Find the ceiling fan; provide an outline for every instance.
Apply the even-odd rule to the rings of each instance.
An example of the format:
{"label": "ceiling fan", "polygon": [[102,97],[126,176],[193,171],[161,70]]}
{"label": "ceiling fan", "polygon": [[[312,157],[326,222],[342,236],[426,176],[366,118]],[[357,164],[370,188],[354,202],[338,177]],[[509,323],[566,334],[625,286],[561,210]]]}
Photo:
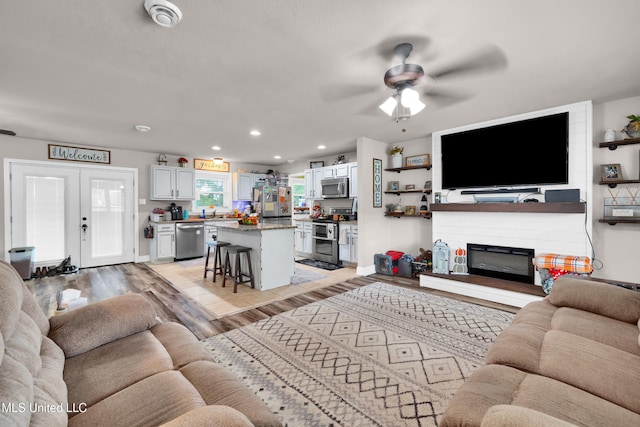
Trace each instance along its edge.
{"label": "ceiling fan", "polygon": [[[443,105],[459,102],[468,98],[470,94],[465,94],[457,89],[440,85],[449,77],[473,74],[505,68],[507,64],[506,58],[502,50],[492,44],[469,44],[455,50],[448,48],[445,55],[440,56],[436,49],[427,49],[431,43],[430,38],[415,35],[389,38],[359,53],[359,62],[369,61],[373,55],[386,62],[392,57],[401,62],[386,70],[383,80],[386,87],[392,89],[393,93],[380,105],[380,98],[375,104],[379,113],[378,107],[397,122],[407,120],[424,109],[426,105],[424,101],[431,101]],[[358,96],[375,94],[378,98],[379,85],[353,83],[355,84],[344,84],[323,88],[323,98],[330,102]],[[429,63],[429,67],[407,62],[412,53],[418,52],[424,62]]]}

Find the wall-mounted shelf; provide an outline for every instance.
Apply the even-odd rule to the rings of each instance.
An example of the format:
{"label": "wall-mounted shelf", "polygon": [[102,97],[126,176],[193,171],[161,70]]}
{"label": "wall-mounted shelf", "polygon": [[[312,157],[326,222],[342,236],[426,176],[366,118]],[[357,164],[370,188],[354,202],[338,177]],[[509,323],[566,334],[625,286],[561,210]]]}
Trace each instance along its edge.
{"label": "wall-mounted shelf", "polygon": [[401,218],[405,217],[410,218],[417,218],[421,217],[426,219],[430,219],[431,217],[431,212],[421,213],[414,215],[407,215],[406,216],[404,212],[385,212],[384,216],[391,217]]}
{"label": "wall-mounted shelf", "polygon": [[602,223],[606,223],[610,225],[615,225],[618,223],[636,224],[640,223],[640,219],[615,218],[603,218],[605,219],[601,219],[597,222]]}
{"label": "wall-mounted shelf", "polygon": [[600,181],[599,184],[602,185],[607,185],[611,188],[615,188],[618,184],[636,184],[640,183],[640,179],[635,179],[633,180],[627,180],[607,181]]}
{"label": "wall-mounted shelf", "polygon": [[431,212],[502,212],[545,213],[573,213],[578,214],[585,213],[586,209],[586,204],[581,202],[560,202],[552,203],[547,203],[453,203],[431,204]]}
{"label": "wall-mounted shelf", "polygon": [[412,190],[392,190],[386,191],[383,193],[388,194],[395,194],[397,195],[407,193],[418,193],[431,194],[432,190],[425,190],[416,189]]}
{"label": "wall-mounted shelf", "polygon": [[618,146],[625,145],[640,144],[640,138],[630,138],[628,139],[619,140],[608,142],[601,142],[599,145],[600,148],[607,148],[612,151],[617,149]]}
{"label": "wall-mounted shelf", "polygon": [[430,170],[432,166],[430,164],[428,165],[412,166],[408,166],[396,168],[389,168],[383,169],[386,171],[396,172],[399,173],[402,171],[410,170],[425,169]]}

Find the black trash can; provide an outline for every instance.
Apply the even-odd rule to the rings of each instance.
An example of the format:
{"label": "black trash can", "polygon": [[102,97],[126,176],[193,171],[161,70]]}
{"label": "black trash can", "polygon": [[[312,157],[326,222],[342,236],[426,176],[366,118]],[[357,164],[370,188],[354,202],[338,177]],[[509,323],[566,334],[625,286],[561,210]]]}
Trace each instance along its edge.
{"label": "black trash can", "polygon": [[34,253],[35,247],[32,246],[28,247],[23,247],[13,248],[9,250],[10,255],[10,259],[11,265],[15,268],[22,278],[22,279],[27,280],[31,278],[33,273],[34,257]]}

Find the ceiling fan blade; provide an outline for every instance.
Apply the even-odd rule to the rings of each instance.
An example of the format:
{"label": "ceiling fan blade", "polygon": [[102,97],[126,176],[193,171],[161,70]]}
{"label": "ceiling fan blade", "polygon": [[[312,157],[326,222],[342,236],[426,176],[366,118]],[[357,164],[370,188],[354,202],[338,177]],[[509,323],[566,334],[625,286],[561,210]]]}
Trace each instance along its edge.
{"label": "ceiling fan blade", "polygon": [[470,53],[466,57],[451,61],[446,64],[426,70],[428,75],[435,79],[460,74],[493,71],[506,68],[507,64],[507,60],[502,50],[495,46],[489,45]]}
{"label": "ceiling fan blade", "polygon": [[431,102],[438,105],[440,108],[462,102],[473,97],[473,95],[469,93],[463,93],[459,91],[447,88],[441,88],[430,86],[423,93],[423,101],[427,102]]}
{"label": "ceiling fan blade", "polygon": [[327,85],[319,87],[319,92],[322,99],[327,102],[336,102],[359,96],[377,92],[382,84],[378,85],[347,84],[346,84],[339,84],[335,85]]}

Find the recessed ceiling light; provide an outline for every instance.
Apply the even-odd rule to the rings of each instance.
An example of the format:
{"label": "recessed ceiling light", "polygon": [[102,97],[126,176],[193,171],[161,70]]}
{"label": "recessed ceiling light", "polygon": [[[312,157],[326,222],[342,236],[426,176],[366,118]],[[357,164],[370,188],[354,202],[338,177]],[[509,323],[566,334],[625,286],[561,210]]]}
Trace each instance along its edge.
{"label": "recessed ceiling light", "polygon": [[250,135],[255,136],[260,136],[261,134],[262,133],[258,130],[255,129],[250,131]]}
{"label": "recessed ceiling light", "polygon": [[323,150],[327,148],[325,145],[318,145],[317,147],[318,149]]}
{"label": "recessed ceiling light", "polygon": [[142,132],[149,132],[151,129],[152,128],[146,125],[142,125],[138,124],[140,125],[135,125],[134,127],[137,131]]}
{"label": "recessed ceiling light", "polygon": [[213,150],[217,150],[215,151],[221,150],[221,147],[217,145],[215,145],[210,148]]}
{"label": "recessed ceiling light", "polygon": [[286,163],[289,163],[290,164],[295,162],[295,160],[290,159],[286,161],[288,162]]}
{"label": "recessed ceiling light", "polygon": [[283,158],[279,155],[276,155],[275,154],[274,159],[280,159]]}

